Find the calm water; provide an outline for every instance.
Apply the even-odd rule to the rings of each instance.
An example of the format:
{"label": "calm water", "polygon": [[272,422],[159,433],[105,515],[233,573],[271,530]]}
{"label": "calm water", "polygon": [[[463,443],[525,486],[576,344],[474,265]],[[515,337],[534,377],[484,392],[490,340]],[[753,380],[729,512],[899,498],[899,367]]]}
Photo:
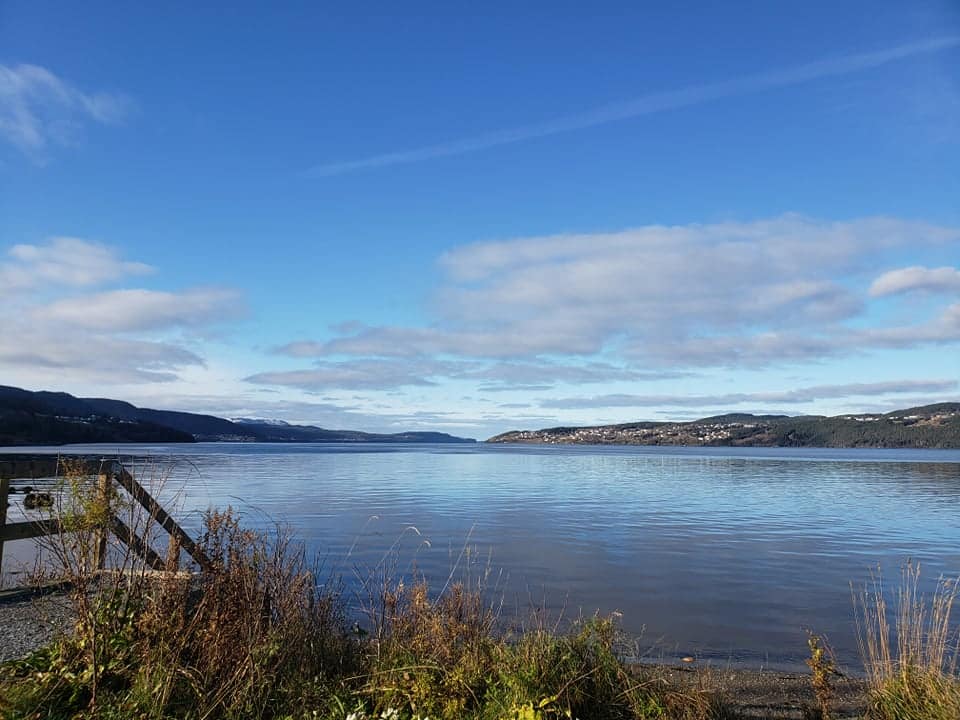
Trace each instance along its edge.
{"label": "calm water", "polygon": [[[415,568],[440,588],[450,575],[478,577],[490,570],[491,596],[503,601],[505,612],[527,615],[531,608],[545,608],[553,617],[621,611],[624,624],[653,659],[693,655],[716,662],[792,666],[804,657],[806,627],[827,635],[844,662],[856,661],[850,582],[862,584],[879,562],[892,581],[907,558],[919,559],[929,576],[960,573],[960,451],[844,451],[830,450],[485,446],[279,445],[200,444],[193,446],[125,446],[122,451],[159,457],[191,527],[209,505],[239,507],[251,524],[285,521],[347,581],[367,575],[385,559],[401,573]],[[72,446],[67,452],[117,453],[115,446]]]}

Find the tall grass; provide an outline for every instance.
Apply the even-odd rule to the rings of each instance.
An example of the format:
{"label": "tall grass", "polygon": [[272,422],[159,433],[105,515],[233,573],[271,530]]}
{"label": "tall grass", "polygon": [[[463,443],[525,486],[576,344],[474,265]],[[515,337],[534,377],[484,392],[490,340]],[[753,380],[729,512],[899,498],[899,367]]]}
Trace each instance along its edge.
{"label": "tall grass", "polygon": [[907,563],[903,569],[900,583],[893,594],[893,608],[889,607],[888,595],[880,573],[854,597],[860,648],[870,688],[870,704],[868,717],[878,720],[957,720],[960,716],[960,677],[958,673],[958,630],[951,616],[960,588],[957,580],[940,578],[931,596],[921,592],[921,569],[919,564]]}

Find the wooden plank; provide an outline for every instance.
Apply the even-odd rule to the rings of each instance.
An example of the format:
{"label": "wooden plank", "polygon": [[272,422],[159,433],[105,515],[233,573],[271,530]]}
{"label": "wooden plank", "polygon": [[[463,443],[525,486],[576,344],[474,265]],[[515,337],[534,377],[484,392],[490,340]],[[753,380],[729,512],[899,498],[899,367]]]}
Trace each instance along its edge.
{"label": "wooden plank", "polygon": [[168,547],[166,559],[165,569],[170,572],[175,572],[179,570],[180,546],[178,538],[174,535],[170,535],[168,543]]}
{"label": "wooden plank", "polygon": [[150,514],[170,535],[176,537],[180,545],[197,563],[204,570],[211,569],[211,563],[200,548],[193,540],[143,487],[122,466],[117,469],[116,479]]}
{"label": "wooden plank", "polygon": [[7,524],[0,528],[0,542],[6,542],[16,540],[29,539],[58,533],[62,531],[62,527],[58,520],[52,519],[45,519],[34,521],[26,521],[15,523]]}
{"label": "wooden plank", "polygon": [[143,539],[134,532],[124,523],[119,518],[113,517],[112,520],[111,529],[116,536],[129,547],[154,570],[165,570],[165,562]]}

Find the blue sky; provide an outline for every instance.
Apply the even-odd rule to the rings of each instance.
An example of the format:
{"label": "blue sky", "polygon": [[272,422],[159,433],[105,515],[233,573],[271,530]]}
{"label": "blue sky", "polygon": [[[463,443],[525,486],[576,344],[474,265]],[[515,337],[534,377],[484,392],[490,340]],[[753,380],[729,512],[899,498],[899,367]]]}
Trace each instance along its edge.
{"label": "blue sky", "polygon": [[960,7],[955,2],[611,3],[407,4],[165,4],[162,11],[121,5],[2,1],[0,14],[0,383],[125,399],[144,405],[371,430],[436,429],[480,438],[510,428],[690,417],[726,410],[829,414],[960,398]]}

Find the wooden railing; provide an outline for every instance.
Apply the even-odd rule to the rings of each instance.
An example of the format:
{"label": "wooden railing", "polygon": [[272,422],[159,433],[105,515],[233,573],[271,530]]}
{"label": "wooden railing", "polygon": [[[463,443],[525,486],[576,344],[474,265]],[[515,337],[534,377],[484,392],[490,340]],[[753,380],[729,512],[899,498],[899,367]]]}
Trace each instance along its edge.
{"label": "wooden railing", "polygon": [[111,533],[131,550],[152,569],[174,571],[179,568],[181,550],[187,553],[203,571],[209,569],[210,562],[201,549],[152,495],[131,475],[120,460],[85,457],[45,455],[2,455],[0,459],[0,569],[2,565],[4,542],[43,537],[68,531],[52,513],[48,517],[11,523],[6,522],[7,508],[11,479],[24,481],[61,477],[68,466],[71,473],[96,479],[98,491],[108,504],[115,484],[127,492],[169,536],[166,558],[162,558],[150,545],[147,539],[140,535],[113,512],[109,512],[109,519],[98,533],[95,551],[95,563],[98,569],[103,569],[106,561],[107,533]]}

